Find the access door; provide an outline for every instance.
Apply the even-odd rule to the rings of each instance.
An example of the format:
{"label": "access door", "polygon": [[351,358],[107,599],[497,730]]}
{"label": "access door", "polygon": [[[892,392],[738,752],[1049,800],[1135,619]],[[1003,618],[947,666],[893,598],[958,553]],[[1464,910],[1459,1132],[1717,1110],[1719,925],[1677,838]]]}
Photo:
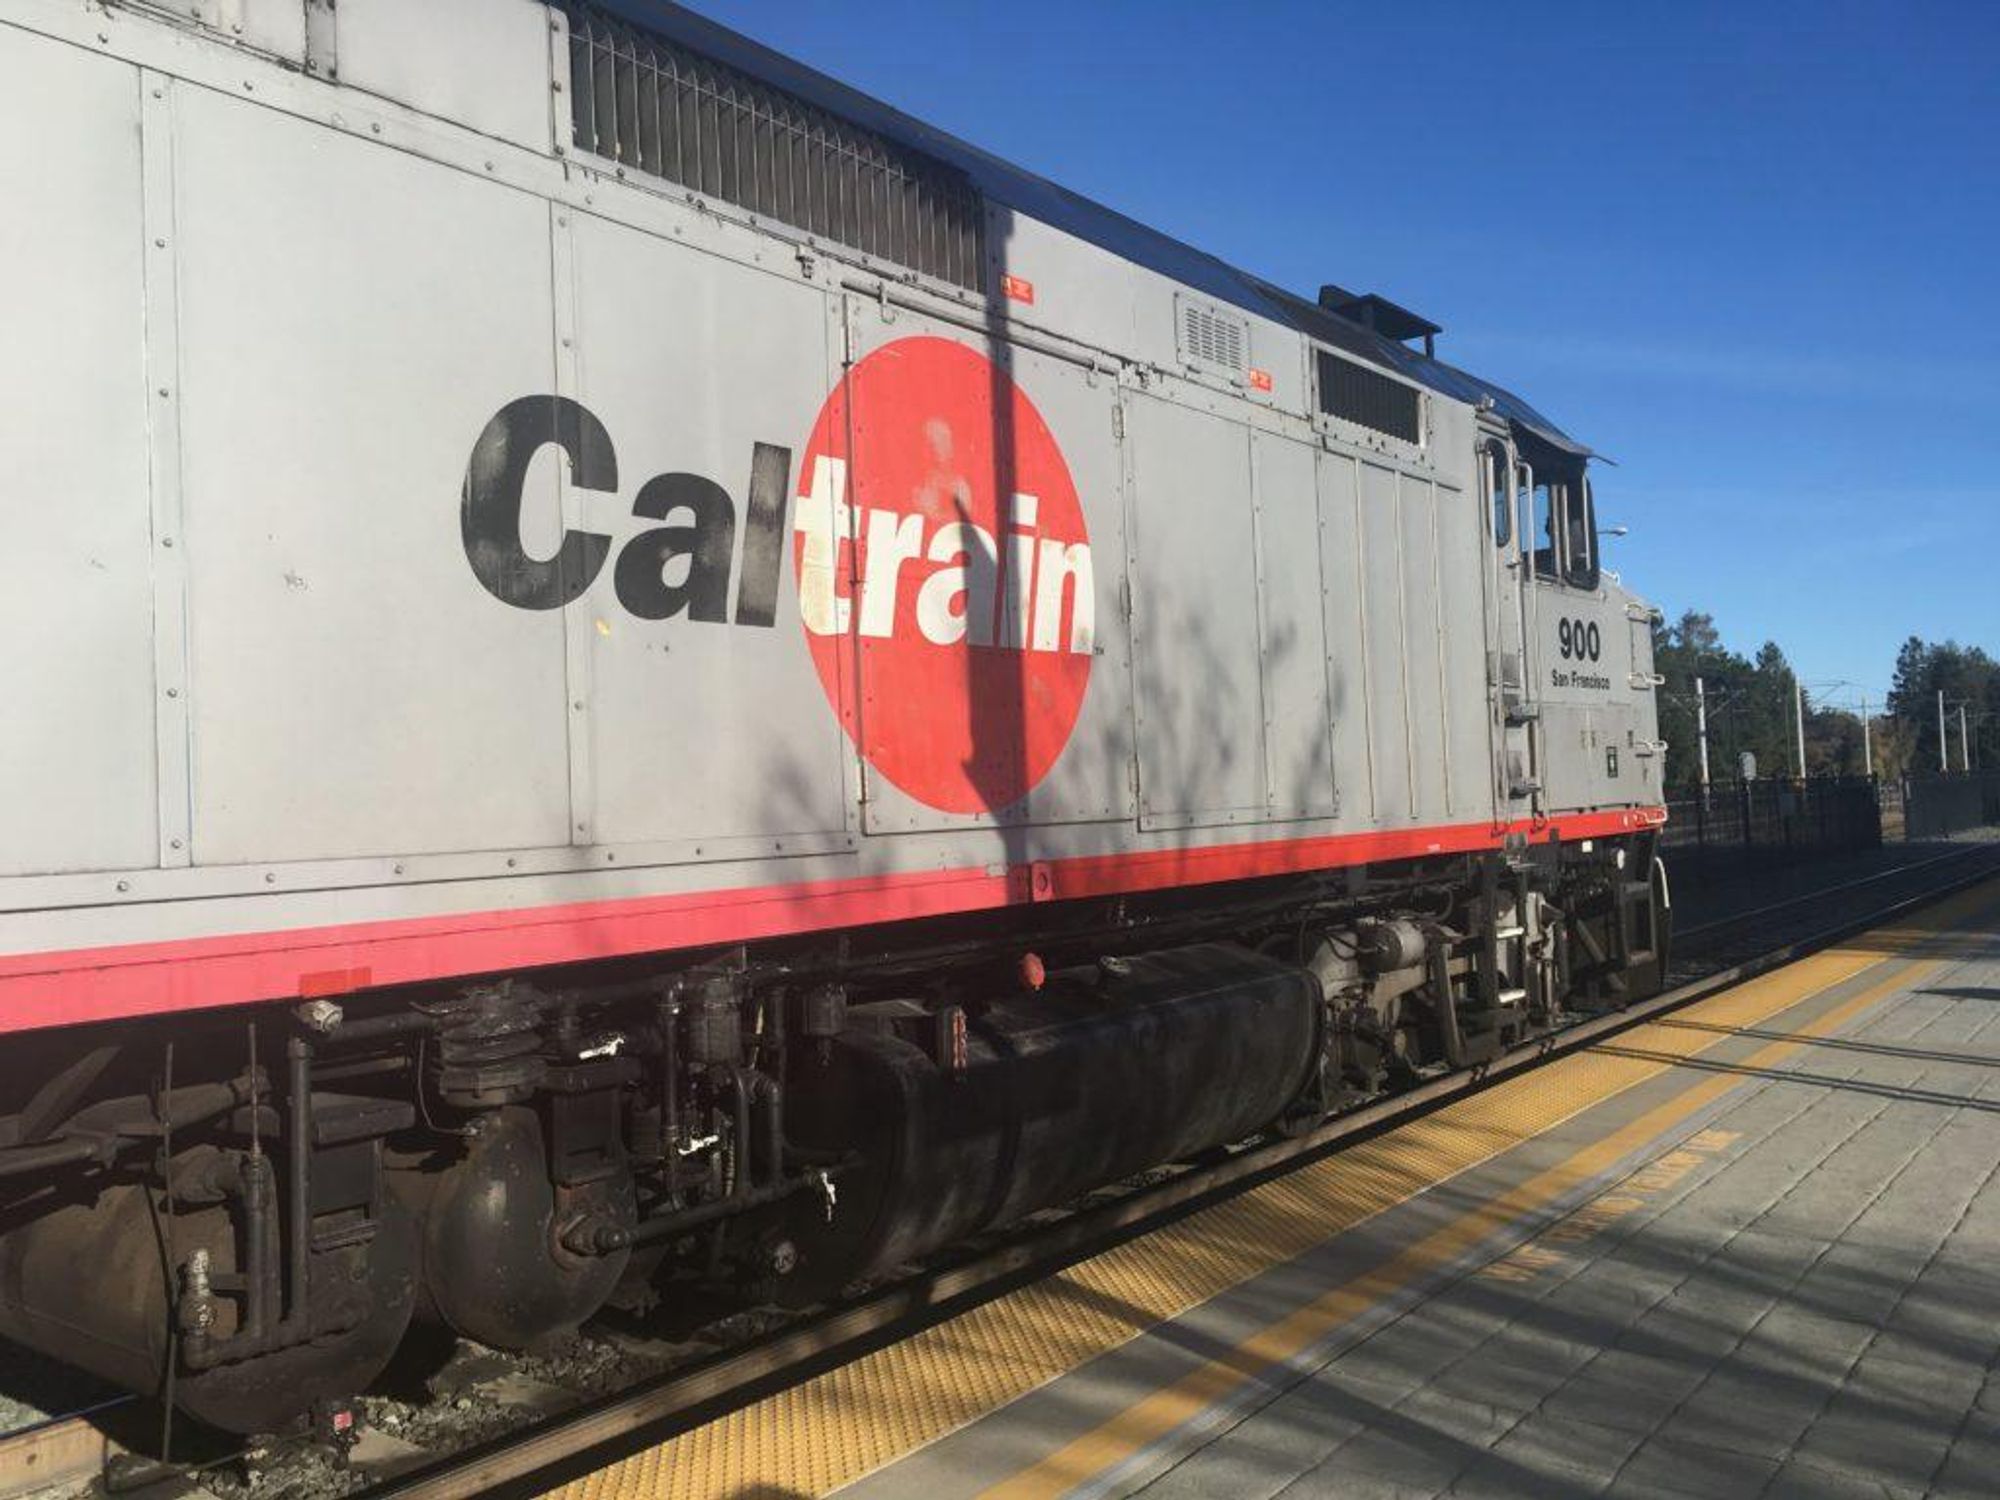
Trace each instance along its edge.
{"label": "access door", "polygon": [[1123,505],[1114,377],[1091,366],[882,300],[849,298],[845,307],[847,362],[842,386],[808,442],[802,484],[808,599],[822,603],[813,650],[828,682],[841,682],[842,718],[860,754],[864,832],[885,835],[919,830],[1129,820],[1133,810],[1129,692],[1121,611]]}
{"label": "access door", "polygon": [[1527,619],[1531,604],[1525,537],[1517,535],[1526,524],[1521,511],[1525,476],[1506,440],[1494,436],[1482,441],[1478,469],[1480,499],[1488,532],[1489,626],[1488,682],[1493,732],[1496,805],[1504,821],[1537,812],[1540,788],[1534,742],[1536,711]]}

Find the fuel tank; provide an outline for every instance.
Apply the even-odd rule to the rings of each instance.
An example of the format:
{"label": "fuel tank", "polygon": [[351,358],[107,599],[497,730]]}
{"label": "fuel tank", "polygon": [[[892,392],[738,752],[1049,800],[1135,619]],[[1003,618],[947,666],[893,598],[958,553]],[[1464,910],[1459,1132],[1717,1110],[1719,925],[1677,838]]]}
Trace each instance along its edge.
{"label": "fuel tank", "polygon": [[[168,1219],[157,1191],[138,1184],[118,1184],[46,1212],[0,1236],[0,1334],[140,1393],[160,1394],[174,1349],[175,1298],[168,1279],[199,1254],[218,1284],[240,1272],[238,1226],[222,1205],[181,1211]],[[310,1262],[312,1338],[205,1370],[179,1369],[173,1388],[176,1405],[217,1429],[240,1433],[276,1431],[321,1397],[347,1397],[365,1388],[385,1368],[409,1321],[417,1286],[417,1238],[415,1222],[393,1202],[384,1202],[365,1235],[349,1234],[315,1246]],[[223,1300],[218,1339],[235,1332],[232,1305]]]}
{"label": "fuel tank", "polygon": [[1007,997],[966,1018],[963,1030],[931,1011],[857,1006],[855,1023],[820,1054],[803,1048],[791,1080],[788,1132],[795,1146],[861,1158],[841,1175],[830,1220],[815,1205],[797,1228],[802,1261],[787,1294],[806,1301],[884,1271],[962,1236],[1007,1223],[1143,1170],[1248,1137],[1279,1119],[1313,1077],[1322,1043],[1321,990],[1308,972],[1239,947],[1212,943],[1152,953],[1051,974],[1043,990]]}

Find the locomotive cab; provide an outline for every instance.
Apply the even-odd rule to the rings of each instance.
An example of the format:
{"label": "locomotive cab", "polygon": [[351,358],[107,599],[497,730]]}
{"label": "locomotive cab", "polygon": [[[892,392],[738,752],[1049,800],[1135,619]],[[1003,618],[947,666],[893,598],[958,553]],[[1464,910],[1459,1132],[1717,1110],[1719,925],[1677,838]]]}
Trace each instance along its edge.
{"label": "locomotive cab", "polygon": [[[1602,564],[1600,527],[1587,453],[1519,424],[1492,424],[1482,434],[1477,469],[1491,528],[1494,725],[1498,788],[1511,815],[1537,828],[1567,816],[1616,807],[1651,807],[1663,800],[1663,744],[1658,737],[1651,632],[1657,612]],[[1653,832],[1643,832],[1628,841],[1585,841],[1558,856],[1572,871],[1566,896],[1569,984],[1585,1005],[1615,1005],[1664,985],[1671,924],[1669,890]]]}

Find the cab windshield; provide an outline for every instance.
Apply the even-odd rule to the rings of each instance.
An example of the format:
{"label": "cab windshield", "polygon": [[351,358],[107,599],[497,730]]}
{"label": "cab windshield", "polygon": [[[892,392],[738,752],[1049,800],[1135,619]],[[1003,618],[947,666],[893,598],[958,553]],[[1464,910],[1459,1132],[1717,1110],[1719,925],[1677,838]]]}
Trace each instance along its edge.
{"label": "cab windshield", "polygon": [[1582,589],[1595,589],[1600,581],[1594,513],[1589,481],[1579,472],[1537,472],[1533,474],[1528,524],[1523,539],[1524,549],[1532,549],[1532,567],[1536,577]]}

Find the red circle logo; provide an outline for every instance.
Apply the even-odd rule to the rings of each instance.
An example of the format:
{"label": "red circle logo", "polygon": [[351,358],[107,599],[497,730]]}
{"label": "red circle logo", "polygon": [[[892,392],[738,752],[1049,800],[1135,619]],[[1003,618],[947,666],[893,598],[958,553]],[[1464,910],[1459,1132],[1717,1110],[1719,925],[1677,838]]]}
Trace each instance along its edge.
{"label": "red circle logo", "polygon": [[893,341],[858,362],[822,408],[800,464],[794,549],[804,627],[821,682],[847,733],[876,772],[929,807],[960,814],[998,811],[1020,801],[1052,768],[1073,732],[1089,682],[1096,624],[1092,560],[1082,508],[1066,463],[1044,419],[1007,372],[970,347],[928,335]]}

